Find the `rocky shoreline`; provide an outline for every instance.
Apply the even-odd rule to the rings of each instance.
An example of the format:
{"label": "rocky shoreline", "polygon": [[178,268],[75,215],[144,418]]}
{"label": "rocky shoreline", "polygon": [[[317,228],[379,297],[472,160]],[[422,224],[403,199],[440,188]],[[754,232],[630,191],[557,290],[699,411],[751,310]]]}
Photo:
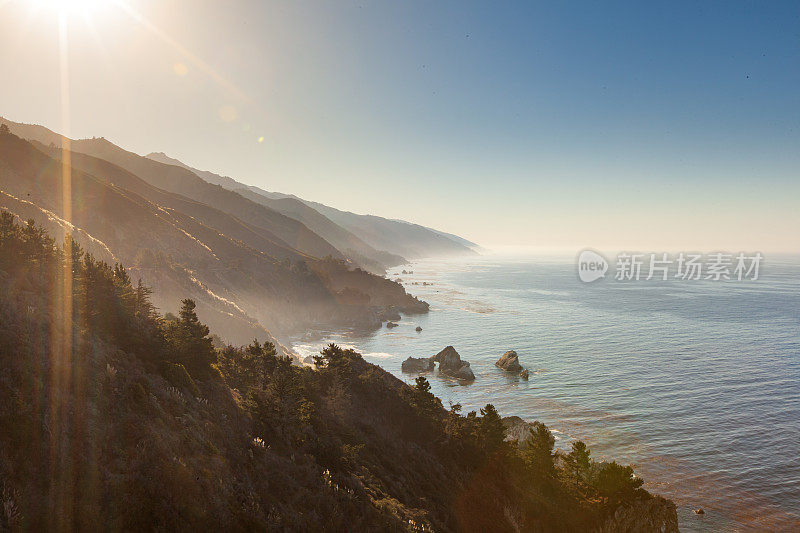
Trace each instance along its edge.
{"label": "rocky shoreline", "polygon": [[[666,533],[675,533],[679,531],[676,505],[672,501],[657,495],[649,495],[648,497],[621,505],[615,509],[598,530],[604,533],[618,531],[658,531]],[[407,357],[401,364],[402,373],[423,375],[427,373],[437,372],[442,377],[456,380],[463,385],[468,385],[475,381],[476,377],[469,361],[464,360],[451,344],[434,355],[418,357]],[[430,308],[426,302],[418,300],[420,305],[410,309],[399,309],[394,306],[373,309],[368,323],[353,324],[372,330],[384,327],[392,329],[408,325],[399,323],[403,315],[427,313]],[[527,421],[515,416],[502,418],[506,441],[513,442],[522,448],[534,432],[535,423]],[[497,369],[527,381],[530,377],[530,371],[520,363],[518,353],[514,350],[508,350],[499,356],[494,365]],[[564,451],[556,450],[554,456],[556,463],[563,465],[566,455]],[[418,326],[414,329],[418,334],[423,329]]]}

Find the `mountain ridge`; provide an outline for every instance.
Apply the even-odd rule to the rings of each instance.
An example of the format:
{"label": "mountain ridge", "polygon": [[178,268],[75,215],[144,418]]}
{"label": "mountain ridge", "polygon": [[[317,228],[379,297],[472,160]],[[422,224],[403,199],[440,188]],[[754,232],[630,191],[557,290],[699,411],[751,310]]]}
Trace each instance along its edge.
{"label": "mountain ridge", "polygon": [[327,240],[346,256],[361,266],[374,273],[384,274],[386,268],[406,263],[406,258],[375,249],[347,230],[336,224],[320,213],[299,200],[291,199],[271,199],[242,187],[242,184],[229,177],[216,174],[212,172],[199,170],[168,156],[162,152],[148,154],[144,157],[160,162],[184,168],[194,173],[210,183],[232,190],[253,201],[279,212],[296,220]]}
{"label": "mountain ridge", "polygon": [[[293,194],[271,192],[255,186],[245,184],[228,176],[224,176],[208,171],[199,170],[161,152],[154,152],[145,156],[158,161],[182,167],[194,172],[208,181],[233,190],[249,198],[280,211],[289,216],[298,212],[300,204],[312,209],[330,222],[337,225],[358,238],[379,253],[388,253],[412,259],[417,259],[428,256],[449,255],[473,255],[478,245],[462,237],[407,221],[387,218],[369,214],[359,214],[334,208],[321,203],[303,199]],[[392,236],[382,239],[375,236],[383,230]],[[412,246],[413,241],[428,243],[424,246]],[[368,228],[376,223],[380,224],[381,228]],[[363,255],[371,255],[366,251],[356,250]],[[403,229],[408,229],[412,235],[406,235]],[[401,262],[394,264],[386,264],[387,267],[396,266]],[[288,202],[281,206],[280,201]],[[403,249],[408,253],[400,253]]]}
{"label": "mountain ridge", "polygon": [[[154,186],[215,207],[229,213],[235,213],[238,218],[254,226],[269,230],[290,246],[310,256],[321,258],[329,255],[343,259],[343,255],[332,245],[297,221],[267,207],[251,201],[232,191],[207,182],[189,170],[172,165],[166,165],[126,150],[102,137],[69,140],[70,151],[82,153],[110,162],[128,171]],[[46,146],[60,147],[66,138],[42,126],[18,123],[0,117],[0,123],[8,125],[11,131],[26,139],[38,141]]]}
{"label": "mountain ridge", "polygon": [[[73,209],[71,222],[87,235],[77,235],[88,248],[102,242],[111,254],[107,261],[123,260],[154,289],[154,302],[164,310],[174,311],[180,296],[190,295],[197,300],[199,312],[232,342],[245,342],[256,333],[264,339],[266,330],[286,333],[318,323],[378,327],[383,309],[393,308],[407,312],[425,312],[428,306],[411,296],[398,284],[371,274],[355,277],[350,273],[352,266],[333,256],[324,261],[300,253],[276,239],[269,240],[264,230],[252,227],[223,212],[202,203],[152,186],[134,174],[107,161],[79,152],[71,152],[71,165]],[[62,149],[31,143],[8,133],[0,137],[0,205],[22,217],[33,218],[53,228],[53,217],[63,217],[61,187]],[[60,227],[59,234],[76,231]]]}

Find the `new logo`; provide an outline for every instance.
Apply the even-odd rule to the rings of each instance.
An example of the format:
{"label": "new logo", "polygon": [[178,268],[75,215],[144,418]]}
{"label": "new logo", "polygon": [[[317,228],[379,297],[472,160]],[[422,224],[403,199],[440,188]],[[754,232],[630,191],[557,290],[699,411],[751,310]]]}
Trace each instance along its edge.
{"label": "new logo", "polygon": [[578,257],[578,275],[580,280],[587,283],[592,282],[604,277],[608,269],[608,263],[604,257],[598,253],[592,250],[583,250]]}

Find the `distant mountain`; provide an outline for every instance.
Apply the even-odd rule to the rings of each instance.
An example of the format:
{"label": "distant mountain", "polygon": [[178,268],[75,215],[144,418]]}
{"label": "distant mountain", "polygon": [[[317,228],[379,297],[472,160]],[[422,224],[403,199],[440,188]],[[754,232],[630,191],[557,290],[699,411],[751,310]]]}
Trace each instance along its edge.
{"label": "distant mountain", "polygon": [[[168,192],[152,185],[134,174],[105,160],[82,153],[72,152],[71,165],[114,185],[133,192],[160,206],[178,211],[209,227],[215,228],[223,234],[272,257],[294,261],[301,260],[309,257],[290,246],[268,230],[245,223],[228,213],[178,194]],[[36,144],[42,151],[57,159],[61,157],[61,148]]]}
{"label": "distant mountain", "polygon": [[236,189],[239,194],[256,202],[269,207],[301,222],[334,245],[349,258],[367,270],[384,275],[386,268],[406,263],[406,259],[398,255],[376,249],[368,244],[351,232],[337,224],[303,202],[293,198],[271,199],[247,189]]}
{"label": "distant mountain", "polygon": [[200,170],[189,166],[177,159],[170,157],[163,152],[154,152],[144,156],[148,158],[165,164],[177,166],[189,170],[211,184],[219,185],[227,189],[232,190],[240,188],[241,184],[232,178],[227,176],[222,176],[209,171]]}
{"label": "distant mountain", "polygon": [[302,330],[315,324],[377,326],[384,311],[424,312],[428,306],[407,294],[401,285],[365,272],[357,276],[344,262],[332,256],[323,261],[300,252],[261,227],[250,225],[216,208],[153,186],[138,176],[107,161],[77,152],[71,152],[72,197],[73,201],[71,224],[64,220],[61,170],[62,151],[58,147],[31,144],[13,135],[0,135],[0,207],[24,219],[32,218],[57,235],[69,232],[92,254],[110,263],[121,261],[130,266],[131,273],[154,288],[153,302],[164,311],[176,311],[181,299],[190,296],[198,302],[198,313],[230,342],[241,343],[256,338],[272,338],[267,330],[285,333]]}
{"label": "distant mountain", "polygon": [[[293,248],[307,255],[320,258],[328,256],[343,259],[344,255],[332,245],[297,221],[265,206],[251,201],[232,191],[207,182],[185,168],[161,163],[125,150],[103,138],[71,140],[71,151],[83,153],[108,161],[134,174],[148,183],[166,191],[177,193],[196,201],[209,205],[233,215],[240,220],[258,228],[265,229]],[[14,134],[26,139],[38,141],[45,145],[60,147],[62,137],[42,126],[21,124],[1,119],[0,123],[6,123]]]}
{"label": "distant mountain", "polygon": [[343,252],[350,250],[355,257],[380,262],[385,268],[403,263],[398,256],[413,259],[435,256],[458,255],[474,255],[477,244],[461,237],[416,224],[400,220],[393,220],[371,215],[362,215],[340,210],[318,203],[304,200],[294,195],[272,192],[240,183],[232,178],[196,169],[162,153],[153,153],[146,156],[157,161],[182,167],[193,172],[207,181],[235,191],[250,199],[302,222]]}
{"label": "distant mountain", "polygon": [[479,245],[475,243],[457,235],[445,232],[440,231],[429,227],[424,227],[427,229],[448,239],[452,240],[469,248],[475,250],[479,249]]}
{"label": "distant mountain", "polygon": [[386,252],[377,250],[349,231],[338,225],[298,199],[290,198],[273,199],[246,188],[240,183],[231,178],[191,167],[163,153],[149,153],[146,157],[162,163],[181,167],[192,172],[208,182],[232,190],[253,201],[274,210],[300,222],[330,243],[355,263],[372,272],[383,274],[386,268],[407,262],[403,257]]}
{"label": "distant mountain", "polygon": [[162,208],[131,192],[120,189],[76,169],[72,169],[72,194],[75,199],[72,209],[72,223],[65,222],[62,198],[61,163],[47,156],[32,145],[14,136],[6,135],[0,137],[0,206],[24,220],[34,219],[58,237],[68,232],[86,249],[96,257],[111,263],[122,261],[131,266],[131,271],[156,289],[154,300],[163,310],[176,310],[181,298],[189,296],[197,299],[199,310],[208,321],[219,325],[232,340],[252,337],[271,338],[268,332],[237,305],[230,303],[231,293],[210,278],[196,273],[220,261],[208,244],[220,248],[206,229],[186,218]]}
{"label": "distant mountain", "polygon": [[458,255],[477,255],[476,251],[471,248],[475,243],[413,223],[385,218],[373,215],[363,215],[340,210],[317,202],[303,200],[303,202],[328,218],[356,235],[375,248],[388,250],[411,259],[427,257]]}

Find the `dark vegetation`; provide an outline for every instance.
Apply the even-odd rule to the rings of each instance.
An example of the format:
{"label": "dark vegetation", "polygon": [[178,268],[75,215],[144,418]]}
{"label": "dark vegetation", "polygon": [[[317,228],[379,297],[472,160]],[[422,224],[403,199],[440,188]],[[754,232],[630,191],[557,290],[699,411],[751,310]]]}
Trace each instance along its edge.
{"label": "dark vegetation", "polygon": [[0,493],[0,530],[234,530],[583,531],[601,528],[619,506],[650,499],[629,467],[591,462],[589,450],[577,442],[565,457],[554,452],[552,434],[540,423],[522,448],[505,441],[504,423],[492,405],[463,416],[458,404],[445,409],[423,376],[411,388],[356,353],[330,344],[315,360],[315,368],[294,366],[269,343],[215,349],[207,327],[197,319],[193,300],[184,300],[178,316],[162,317],[151,304],[147,287],[132,281],[123,266],[99,262],[68,238],[60,247],[35,223],[19,224],[11,214],[2,211],[0,218]]}

